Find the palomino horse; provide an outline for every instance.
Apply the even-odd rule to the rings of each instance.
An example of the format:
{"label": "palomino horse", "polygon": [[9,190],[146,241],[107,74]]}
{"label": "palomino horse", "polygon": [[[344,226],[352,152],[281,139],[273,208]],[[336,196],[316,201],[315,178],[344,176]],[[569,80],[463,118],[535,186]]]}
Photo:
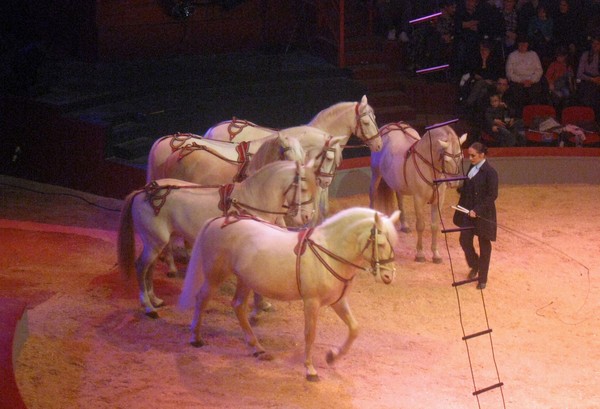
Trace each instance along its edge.
{"label": "palomino horse", "polygon": [[[341,102],[333,105],[319,112],[308,124],[279,130],[283,135],[296,137],[301,139],[316,129],[321,130],[330,135],[339,135],[344,137],[341,142],[343,148],[346,144],[349,138],[354,135],[367,145],[373,153],[381,150],[382,142],[373,109],[368,103],[366,95],[364,95],[360,102]],[[204,136],[210,139],[228,141],[252,141],[269,135],[278,130],[260,126],[248,121],[234,118],[230,121],[224,121],[208,129]],[[316,222],[327,216],[328,210],[328,189],[320,184],[316,209],[317,213],[315,218]]]}
{"label": "palomino horse", "polygon": [[210,298],[229,274],[237,275],[237,286],[232,304],[248,345],[259,359],[272,359],[257,339],[248,321],[247,300],[251,290],[279,300],[300,300],[304,301],[305,329],[305,356],[306,378],[311,381],[318,381],[318,375],[312,361],[312,349],[316,334],[316,327],[319,310],[322,306],[329,305],[349,328],[348,336],[341,348],[332,348],[327,355],[327,362],[331,363],[347,353],[358,333],[358,326],[348,303],[348,293],[359,270],[368,271],[388,285],[394,279],[395,268],[385,265],[394,262],[394,248],[398,239],[394,223],[399,217],[397,211],[389,218],[371,209],[361,208],[353,208],[344,210],[329,218],[315,228],[293,232],[249,218],[230,219],[218,218],[206,223],[197,237],[188,267],[180,300],[180,308],[191,308],[195,303],[195,311],[191,327],[193,334],[191,340],[193,346],[199,347],[205,344],[200,332],[202,315]]}
{"label": "palomino horse", "polygon": [[[203,223],[211,218],[233,213],[241,213],[273,222],[280,215],[287,214],[291,217],[297,217],[297,224],[306,224],[312,217],[312,203],[316,188],[315,176],[311,166],[303,165],[299,162],[285,161],[278,161],[267,165],[240,183],[224,185],[199,185],[174,179],[161,179],[149,184],[143,189],[132,192],[125,200],[121,216],[118,238],[118,256],[119,264],[124,276],[129,277],[134,270],[135,245],[134,230],[140,235],[143,246],[143,250],[135,263],[141,303],[148,315],[154,318],[158,317],[155,307],[163,306],[163,301],[155,295],[153,288],[153,272],[155,263],[158,256],[168,243],[171,236],[176,233],[192,244]],[[177,271],[171,254],[169,261],[171,271]]]}
{"label": "palomino horse", "polygon": [[468,136],[464,133],[459,139],[454,130],[447,125],[427,131],[423,138],[409,125],[401,122],[384,125],[380,130],[383,140],[383,147],[381,151],[371,155],[370,207],[389,213],[393,207],[394,191],[400,211],[401,231],[409,231],[403,209],[403,195],[413,195],[416,220],[416,229],[418,235],[416,261],[425,262],[422,239],[425,224],[423,212],[426,203],[430,204],[433,262],[440,264],[442,260],[437,248],[437,236],[439,221],[438,207],[443,205],[447,183],[434,183],[434,180],[457,176],[461,170],[462,153],[461,146]]}
{"label": "palomino horse", "polygon": [[[296,138],[276,133],[255,141],[231,142],[211,140],[192,134],[180,134],[165,136],[154,143],[148,158],[147,181],[165,178],[174,178],[201,184],[227,183],[239,181],[267,163],[280,159],[313,161],[319,186],[326,187],[331,183],[335,170],[341,161],[342,137],[333,137],[321,131],[304,132]],[[294,143],[294,138],[299,143]]]}
{"label": "palomino horse", "polygon": [[[341,102],[333,105],[319,112],[308,124],[284,129],[280,131],[287,135],[297,136],[311,127],[319,129],[331,135],[343,135],[347,137],[341,144],[345,145],[351,136],[355,135],[369,147],[372,152],[381,150],[382,143],[374,112],[368,103],[367,97],[363,96],[360,102]],[[234,119],[229,121],[224,121],[208,129],[204,136],[210,139],[228,141],[249,141],[259,139],[272,134],[278,130],[260,126],[246,120]]]}

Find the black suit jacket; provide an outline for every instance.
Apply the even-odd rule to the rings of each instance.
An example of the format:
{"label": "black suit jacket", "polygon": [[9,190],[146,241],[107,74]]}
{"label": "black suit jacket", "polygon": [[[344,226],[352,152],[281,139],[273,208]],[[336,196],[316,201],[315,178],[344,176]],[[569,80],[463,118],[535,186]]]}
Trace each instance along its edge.
{"label": "black suit jacket", "polygon": [[456,225],[460,227],[474,226],[476,235],[490,240],[495,242],[497,230],[495,201],[498,195],[498,176],[496,170],[490,165],[489,160],[486,160],[477,173],[472,179],[466,179],[462,188],[460,198],[458,204],[470,210],[474,210],[478,217],[474,219],[470,217],[466,214],[458,211],[455,212],[453,220]]}

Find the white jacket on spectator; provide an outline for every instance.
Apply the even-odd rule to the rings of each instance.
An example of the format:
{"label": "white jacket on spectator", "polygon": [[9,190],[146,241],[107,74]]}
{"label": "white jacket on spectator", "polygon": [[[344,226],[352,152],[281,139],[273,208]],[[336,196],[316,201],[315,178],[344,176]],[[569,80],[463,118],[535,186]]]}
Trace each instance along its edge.
{"label": "white jacket on spectator", "polygon": [[540,59],[535,51],[520,52],[517,49],[509,54],[506,64],[506,74],[508,79],[512,82],[521,83],[528,80],[534,83],[539,82],[543,74],[543,70]]}

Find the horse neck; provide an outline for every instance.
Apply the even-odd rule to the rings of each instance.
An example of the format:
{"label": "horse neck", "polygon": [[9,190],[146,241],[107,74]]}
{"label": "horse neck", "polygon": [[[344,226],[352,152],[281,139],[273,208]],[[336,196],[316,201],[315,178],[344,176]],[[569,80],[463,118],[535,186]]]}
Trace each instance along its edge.
{"label": "horse neck", "polygon": [[276,137],[274,137],[267,141],[262,143],[258,150],[253,155],[248,169],[248,173],[252,174],[268,164],[276,161],[280,159],[280,149],[281,145]]}
{"label": "horse neck", "polygon": [[[284,192],[291,183],[295,173],[295,165],[291,162],[276,162],[274,165],[260,170],[243,181],[237,184],[232,196],[239,201],[243,203],[250,204],[260,210],[273,211],[281,212],[284,201]],[[275,218],[275,215],[265,214],[262,217],[270,221]]]}
{"label": "horse neck", "polygon": [[352,102],[342,102],[320,112],[307,124],[327,132],[331,135],[337,136],[346,135],[350,136],[354,130],[353,127],[355,125],[356,119],[355,107],[356,103]]}
{"label": "horse neck", "polygon": [[373,215],[366,216],[361,214],[344,217],[338,217],[334,216],[328,219],[316,228],[314,236],[319,243],[333,253],[351,262],[355,262],[361,258],[361,253],[362,247],[357,242],[360,235],[373,226]]}
{"label": "horse neck", "polygon": [[414,148],[417,153],[426,161],[434,166],[439,169],[442,159],[439,154],[438,151],[439,148],[436,148],[437,144],[435,137],[426,133],[425,133],[420,140],[415,143]]}

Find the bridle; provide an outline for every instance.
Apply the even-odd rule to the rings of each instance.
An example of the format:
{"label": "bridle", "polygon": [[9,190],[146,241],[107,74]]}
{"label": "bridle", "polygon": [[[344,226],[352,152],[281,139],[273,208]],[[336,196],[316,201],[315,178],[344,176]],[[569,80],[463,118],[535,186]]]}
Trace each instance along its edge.
{"label": "bridle", "polygon": [[[240,213],[248,213],[247,210],[252,210],[263,213],[277,215],[286,215],[291,217],[295,217],[303,206],[314,202],[314,198],[312,195],[308,200],[302,201],[302,182],[308,181],[307,180],[304,173],[305,170],[303,166],[296,166],[296,173],[292,181],[283,193],[284,198],[286,198],[291,189],[294,189],[294,201],[290,204],[283,204],[282,207],[288,211],[275,211],[260,209],[252,206],[246,203],[240,202],[237,198],[228,197],[224,199],[226,209],[233,207]],[[315,210],[311,208],[311,214]],[[224,211],[224,215],[229,212]]]}
{"label": "bridle", "polygon": [[[365,142],[368,142],[380,136],[379,130],[376,125],[377,133],[371,136],[367,135],[362,123],[361,119],[366,116],[368,116],[370,121],[374,124],[376,124],[376,121],[373,109],[367,109],[362,113],[359,112],[360,103],[357,102],[355,106],[355,114],[356,122],[354,131],[354,135],[355,135]],[[360,134],[358,132],[360,129]]]}
{"label": "bridle", "polygon": [[[331,141],[333,137],[330,135],[325,143],[322,151],[316,156],[315,160],[318,165],[315,175],[318,177],[329,177],[333,178],[335,171],[337,167],[336,154],[337,152],[335,148],[330,146]],[[325,171],[323,168],[328,156],[328,152],[333,155],[332,164],[329,170]]]}
{"label": "bridle", "polygon": [[[296,261],[296,275],[297,287],[300,295],[302,298],[301,283],[301,258],[307,246],[325,268],[337,279],[345,285],[338,299],[331,304],[337,303],[344,295],[347,288],[352,281],[354,277],[346,278],[337,273],[334,269],[325,259],[323,254],[339,262],[370,273],[375,277],[380,274],[382,269],[391,270],[392,280],[394,279],[396,269],[393,265],[389,268],[388,264],[394,263],[395,257],[393,247],[387,236],[382,234],[374,223],[368,240],[360,253],[365,258],[364,253],[370,246],[372,247],[369,267],[364,267],[356,264],[334,253],[316,242],[310,238],[314,228],[299,231],[299,239],[295,251],[297,256]],[[390,254],[388,258],[380,259],[378,247],[380,236],[384,236],[390,247]]]}
{"label": "bridle", "polygon": [[[408,150],[406,154],[406,159],[404,162],[404,175],[405,183],[408,184],[406,174],[406,168],[409,157],[411,157],[416,170],[421,179],[427,184],[432,187],[434,186],[433,180],[430,181],[424,174],[419,165],[418,159],[434,171],[434,174],[437,173],[441,174],[445,177],[451,177],[460,175],[460,162],[462,159],[462,150],[458,153],[454,154],[448,152],[444,149],[438,157],[438,161],[441,162],[441,167],[437,168],[434,163],[425,157],[424,155],[417,151],[416,146],[422,139],[413,143]],[[445,157],[450,157],[453,161],[455,165],[456,171],[452,172],[446,170],[445,161]]]}

